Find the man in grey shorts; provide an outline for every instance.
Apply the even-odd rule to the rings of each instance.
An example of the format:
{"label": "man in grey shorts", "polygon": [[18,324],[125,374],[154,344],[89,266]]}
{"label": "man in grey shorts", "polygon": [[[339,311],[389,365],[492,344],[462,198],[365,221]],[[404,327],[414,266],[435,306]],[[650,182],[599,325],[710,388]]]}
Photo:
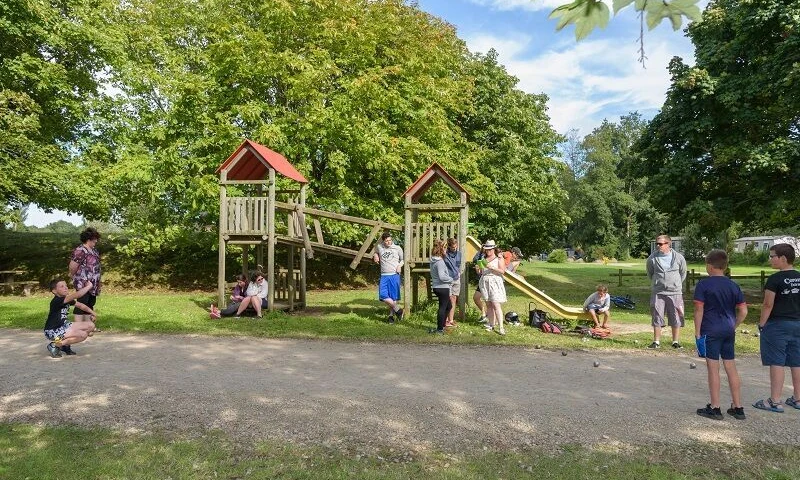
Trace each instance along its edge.
{"label": "man in grey shorts", "polygon": [[684,317],[683,284],[687,274],[687,266],[684,257],[679,253],[671,248],[671,238],[666,235],[659,235],[656,240],[657,250],[647,258],[646,266],[647,274],[651,282],[651,295],[650,302],[654,340],[648,347],[652,349],[660,348],[661,329],[669,323],[672,333],[672,347],[677,349],[683,348],[680,342],[680,328],[684,326]]}

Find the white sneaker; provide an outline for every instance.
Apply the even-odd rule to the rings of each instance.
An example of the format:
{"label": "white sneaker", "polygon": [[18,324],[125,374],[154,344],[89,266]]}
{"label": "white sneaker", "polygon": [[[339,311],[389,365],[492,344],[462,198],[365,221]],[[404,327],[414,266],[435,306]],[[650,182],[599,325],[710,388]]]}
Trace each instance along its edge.
{"label": "white sneaker", "polygon": [[493,326],[487,324],[485,325],[484,326],[485,330],[488,331],[493,331]]}

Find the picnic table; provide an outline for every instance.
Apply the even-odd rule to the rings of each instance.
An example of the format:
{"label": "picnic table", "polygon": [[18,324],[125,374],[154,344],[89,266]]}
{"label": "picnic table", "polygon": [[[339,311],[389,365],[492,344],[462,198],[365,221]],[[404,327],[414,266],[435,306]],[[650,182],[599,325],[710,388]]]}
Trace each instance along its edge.
{"label": "picnic table", "polygon": [[22,281],[18,278],[26,273],[24,270],[0,270],[0,286],[4,292],[13,293],[15,287],[20,286],[22,287],[22,292],[23,296],[29,296],[33,286],[38,285],[39,281]]}

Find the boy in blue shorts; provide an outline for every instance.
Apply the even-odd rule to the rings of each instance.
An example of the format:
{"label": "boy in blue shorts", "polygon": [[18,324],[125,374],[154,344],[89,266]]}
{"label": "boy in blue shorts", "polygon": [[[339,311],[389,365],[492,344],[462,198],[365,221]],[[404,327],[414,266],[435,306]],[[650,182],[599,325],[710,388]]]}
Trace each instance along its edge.
{"label": "boy in blue shorts", "polygon": [[373,260],[380,265],[381,275],[378,294],[379,300],[387,305],[389,310],[388,323],[395,323],[395,316],[399,322],[403,317],[403,310],[398,303],[400,299],[400,274],[404,261],[404,257],[402,248],[394,244],[391,233],[387,231],[382,234],[381,239],[381,243],[377,245]]}
{"label": "boy in blue shorts", "polygon": [[728,262],[726,251],[714,249],[706,257],[706,270],[709,276],[698,283],[694,293],[695,325],[695,333],[698,355],[706,359],[709,389],[711,401],[706,407],[697,409],[697,415],[722,421],[723,417],[720,406],[720,385],[719,360],[721,356],[731,392],[732,404],[727,413],[737,419],[742,420],[746,419],[741,400],[741,384],[734,358],[735,330],[744,320],[748,312],[743,293],[739,286],[724,275]]}
{"label": "boy in blue shorts", "polygon": [[[95,328],[96,313],[89,307],[75,300],[82,297],[93,288],[93,284],[89,281],[84,284],[83,289],[70,293],[65,280],[53,280],[50,284],[50,288],[54,296],[50,303],[49,313],[44,328],[44,335],[51,342],[46,346],[52,358],[62,357],[62,352],[68,355],[76,355],[71,349],[71,345],[85,340]],[[88,313],[90,321],[84,321],[72,323],[68,321],[69,307],[73,305]]]}

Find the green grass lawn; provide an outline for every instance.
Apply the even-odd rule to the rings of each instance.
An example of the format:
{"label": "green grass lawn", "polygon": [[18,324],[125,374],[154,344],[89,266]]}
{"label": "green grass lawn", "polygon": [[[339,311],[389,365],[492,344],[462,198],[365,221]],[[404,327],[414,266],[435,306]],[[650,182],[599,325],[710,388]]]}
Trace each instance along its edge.
{"label": "green grass lawn", "polygon": [[362,447],[346,446],[339,449],[303,446],[271,441],[248,443],[234,442],[217,432],[207,432],[195,438],[177,437],[164,434],[121,433],[102,429],[83,429],[72,427],[40,427],[16,424],[0,424],[0,478],[12,480],[127,479],[353,479],[466,479],[513,478],[655,480],[700,478],[709,479],[792,479],[800,477],[800,450],[791,446],[726,446],[699,443],[676,446],[631,446],[621,449],[611,446],[593,448],[570,446],[512,452],[484,451],[453,454],[431,451],[423,453],[394,450],[366,450]]}
{"label": "green grass lawn", "polygon": [[[274,312],[261,320],[251,318],[210,320],[206,310],[215,297],[213,292],[172,292],[160,291],[133,293],[116,290],[107,291],[98,299],[99,325],[107,331],[137,333],[232,335],[296,338],[314,338],[414,342],[436,342],[474,344],[539,345],[544,348],[645,348],[653,336],[649,330],[649,284],[645,276],[623,277],[623,286],[617,286],[618,279],[610,276],[621,268],[627,272],[644,272],[643,263],[612,265],[572,263],[562,264],[533,262],[522,265],[521,272],[528,281],[563,304],[579,306],[599,282],[609,284],[611,294],[631,295],[637,302],[636,310],[612,309],[612,324],[639,325],[643,331],[629,334],[616,334],[606,340],[587,340],[575,335],[547,335],[526,326],[506,329],[508,333],[505,337],[485,332],[476,321],[477,313],[472,305],[467,313],[467,320],[443,337],[427,335],[427,330],[435,325],[435,306],[432,302],[394,326],[385,323],[386,309],[376,298],[375,289],[363,290],[312,291],[308,293],[309,309],[293,313]],[[38,330],[42,328],[51,296],[43,291],[32,297],[0,297],[0,327]],[[751,304],[747,328],[754,331],[760,305],[760,286],[756,278],[742,284]],[[516,311],[524,321],[529,309],[529,298],[509,286],[509,302],[504,305],[504,312]],[[758,350],[758,339],[750,335],[740,335],[737,339],[738,352],[751,353]],[[691,297],[687,295],[686,310],[688,324],[683,337],[691,342],[693,331],[691,321],[693,309]]]}

